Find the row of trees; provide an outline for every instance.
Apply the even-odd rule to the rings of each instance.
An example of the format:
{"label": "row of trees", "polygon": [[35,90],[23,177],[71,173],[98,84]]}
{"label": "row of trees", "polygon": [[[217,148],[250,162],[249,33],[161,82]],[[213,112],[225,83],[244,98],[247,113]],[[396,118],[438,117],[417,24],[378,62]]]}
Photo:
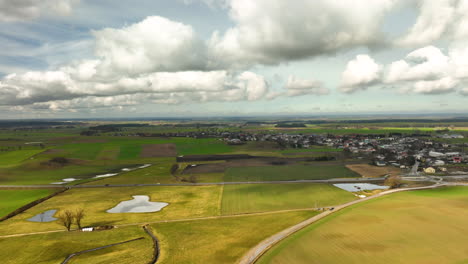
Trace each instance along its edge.
{"label": "row of trees", "polygon": [[70,231],[73,224],[76,224],[80,230],[82,227],[82,221],[85,216],[85,214],[84,209],[80,208],[81,209],[76,209],[75,211],[69,210],[62,211],[57,215],[58,220],[62,225],[66,227],[68,231]]}

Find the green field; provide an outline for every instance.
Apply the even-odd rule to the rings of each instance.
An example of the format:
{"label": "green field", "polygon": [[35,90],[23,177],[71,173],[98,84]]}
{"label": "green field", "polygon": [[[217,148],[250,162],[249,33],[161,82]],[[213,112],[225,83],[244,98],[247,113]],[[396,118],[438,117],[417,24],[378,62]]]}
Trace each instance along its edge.
{"label": "green field", "polygon": [[[177,183],[175,177],[170,174],[170,169],[173,164],[175,164],[175,158],[158,158],[153,160],[152,161],[151,166],[146,168],[133,170],[128,172],[121,172],[119,175],[107,178],[103,178],[96,181],[92,181],[86,184],[89,185],[93,185],[100,184],[98,185],[109,184],[136,184],[134,183],[143,184],[168,183]],[[130,168],[136,168],[134,165]]]}
{"label": "green field", "polygon": [[379,198],[350,207],[323,219],[286,239],[270,250],[258,262],[262,264],[271,263],[279,264],[286,263],[311,263],[373,263],[377,264],[396,263],[427,263],[431,264],[456,263],[468,263],[468,252],[465,247],[468,230],[466,223],[468,216],[468,187],[448,187],[439,189],[399,193]]}
{"label": "green field", "polygon": [[230,168],[226,171],[225,178],[226,182],[257,181],[269,181],[292,180],[307,180],[326,179],[337,178],[360,177],[360,175],[340,165],[329,165],[315,164],[313,165],[302,165],[280,166],[247,167],[242,167]]}
{"label": "green field", "polygon": [[291,209],[310,208],[330,206],[341,204],[356,199],[354,195],[331,185],[323,184],[244,184],[242,185],[228,185],[224,186],[221,210],[222,214],[235,214],[281,210]]}
{"label": "green field", "polygon": [[[234,263],[252,247],[264,239],[286,228],[309,218],[317,213],[309,211],[307,212],[294,212],[275,214],[256,216],[247,216],[186,222],[154,224],[152,226],[161,242],[161,257],[158,263],[167,264],[192,263],[192,264],[219,263]],[[252,232],[252,230],[259,230],[259,232]]]}
{"label": "green field", "polygon": [[42,189],[32,189],[28,190],[0,190],[0,217],[2,217],[27,204],[34,201],[47,196],[57,191],[58,190]]}
{"label": "green field", "polygon": [[0,238],[0,258],[2,263],[9,264],[15,264],[19,263],[24,264],[52,264],[61,263],[66,257],[72,253],[141,237],[145,239],[88,253],[74,257],[70,263],[76,264],[83,263],[115,263],[130,264],[139,263],[143,264],[148,263],[152,256],[152,241],[149,236],[145,233],[141,227],[135,226],[115,229],[107,231],[89,232],[65,232],[45,234],[41,234],[29,236],[8,238]]}
{"label": "green field", "polygon": [[31,150],[19,150],[1,153],[0,154],[0,168],[6,168],[15,166],[20,164],[24,161],[44,151],[44,149],[33,149]]}
{"label": "green field", "polygon": [[[189,186],[165,187],[135,187],[105,188],[71,189],[48,200],[28,210],[21,214],[0,223],[0,234],[10,234],[65,229],[57,221],[46,223],[37,223],[25,221],[29,218],[45,211],[54,209],[59,210],[81,208],[85,209],[86,217],[82,223],[86,226],[115,225],[115,224],[136,223],[209,216],[216,216],[220,214],[221,186],[199,186],[195,187]],[[162,211],[153,213],[108,213],[105,211],[112,208],[122,201],[131,200],[133,195],[149,195],[150,201],[170,203]]]}

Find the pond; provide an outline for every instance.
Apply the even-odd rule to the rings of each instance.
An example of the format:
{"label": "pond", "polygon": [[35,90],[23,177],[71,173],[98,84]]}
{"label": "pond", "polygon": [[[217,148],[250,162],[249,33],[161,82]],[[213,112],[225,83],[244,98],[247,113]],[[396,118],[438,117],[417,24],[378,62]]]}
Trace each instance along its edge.
{"label": "pond", "polygon": [[107,173],[109,174],[97,175],[94,177],[92,178],[103,178],[110,177],[118,175],[118,173]]}
{"label": "pond", "polygon": [[347,191],[351,192],[355,192],[367,190],[384,190],[390,188],[387,186],[383,186],[374,184],[366,183],[344,183],[342,184],[333,184],[334,186]]}
{"label": "pond", "polygon": [[49,210],[44,212],[34,216],[34,217],[27,219],[27,221],[36,222],[51,222],[56,220],[58,219],[52,216],[58,211],[56,210]]}
{"label": "pond", "polygon": [[143,195],[135,195],[132,200],[127,201],[123,201],[113,208],[106,211],[109,213],[139,213],[156,212],[161,210],[168,205],[168,203],[160,202],[149,202],[149,196]]}

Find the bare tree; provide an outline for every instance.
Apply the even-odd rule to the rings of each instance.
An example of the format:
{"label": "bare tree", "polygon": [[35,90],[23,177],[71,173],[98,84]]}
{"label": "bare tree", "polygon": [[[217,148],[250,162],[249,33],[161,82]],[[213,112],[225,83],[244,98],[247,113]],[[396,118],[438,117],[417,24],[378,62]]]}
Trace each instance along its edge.
{"label": "bare tree", "polygon": [[400,187],[402,185],[402,181],[401,177],[396,175],[392,175],[392,176],[387,177],[385,181],[385,185],[389,186],[392,189]]}
{"label": "bare tree", "polygon": [[81,222],[82,220],[85,216],[84,209],[82,208],[80,208],[76,210],[74,216],[75,222],[77,225],[79,229],[83,228],[81,226]]}
{"label": "bare tree", "polygon": [[71,228],[71,226],[73,223],[74,218],[74,214],[73,212],[69,210],[67,210],[60,212],[60,214],[58,215],[58,219],[61,224],[66,227],[69,232]]}

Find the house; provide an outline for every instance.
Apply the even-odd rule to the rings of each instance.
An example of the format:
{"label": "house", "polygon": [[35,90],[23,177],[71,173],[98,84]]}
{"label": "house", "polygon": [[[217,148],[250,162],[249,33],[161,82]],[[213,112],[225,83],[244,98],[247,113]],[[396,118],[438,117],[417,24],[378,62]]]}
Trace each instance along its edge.
{"label": "house", "polygon": [[430,151],[429,154],[430,157],[444,157],[445,155],[446,154],[438,152],[432,151]]}
{"label": "house", "polygon": [[375,161],[375,165],[379,167],[383,167],[386,166],[386,162],[384,161],[377,160],[379,161]]}
{"label": "house", "polygon": [[427,167],[429,168],[425,168],[424,171],[425,173],[429,174],[433,174],[437,171],[432,167]]}

